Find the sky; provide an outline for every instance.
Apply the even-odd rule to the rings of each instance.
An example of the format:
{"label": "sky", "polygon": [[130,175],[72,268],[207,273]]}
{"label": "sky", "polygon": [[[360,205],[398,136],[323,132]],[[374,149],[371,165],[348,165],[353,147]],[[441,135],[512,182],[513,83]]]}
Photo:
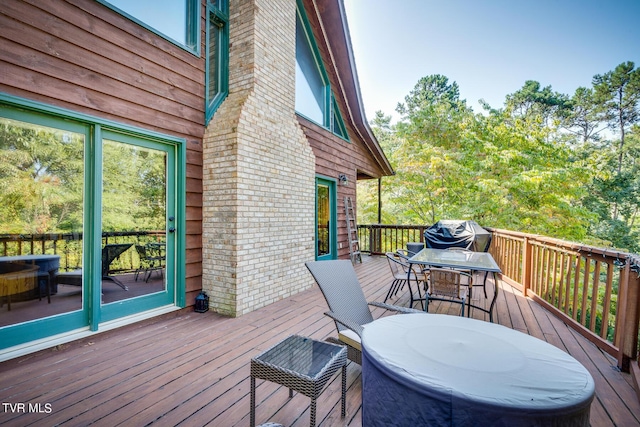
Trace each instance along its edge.
{"label": "sky", "polygon": [[397,119],[396,106],[408,95],[421,77],[439,73],[459,85],[461,98],[476,112],[483,111],[478,101],[481,97],[494,108],[502,108],[506,96],[519,90],[527,80],[539,81],[542,87],[551,86],[552,90],[572,96],[579,86],[592,87],[593,76],[611,71],[622,62],[631,61],[640,68],[640,0],[344,0],[348,23],[366,117],[370,121],[378,110]]}

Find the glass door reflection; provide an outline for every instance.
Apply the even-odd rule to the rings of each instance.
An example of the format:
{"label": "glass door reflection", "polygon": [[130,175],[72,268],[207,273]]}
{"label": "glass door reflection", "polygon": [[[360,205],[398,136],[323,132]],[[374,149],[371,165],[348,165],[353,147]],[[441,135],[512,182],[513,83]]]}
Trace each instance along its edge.
{"label": "glass door reflection", "polygon": [[83,308],[83,282],[82,277],[83,249],[82,238],[83,222],[85,134],[80,131],[74,132],[0,117],[0,235],[4,236],[0,252],[0,328],[67,313],[80,312]]}
{"label": "glass door reflection", "polygon": [[167,152],[111,140],[103,140],[102,229],[103,243],[101,265],[102,283],[101,288],[103,305],[147,295],[167,291],[165,270],[166,266],[167,180]]}

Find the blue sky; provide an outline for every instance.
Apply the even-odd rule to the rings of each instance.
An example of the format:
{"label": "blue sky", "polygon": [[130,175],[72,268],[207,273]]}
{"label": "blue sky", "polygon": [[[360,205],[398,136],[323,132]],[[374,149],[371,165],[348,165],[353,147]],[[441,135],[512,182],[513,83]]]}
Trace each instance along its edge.
{"label": "blue sky", "polygon": [[523,86],[526,80],[535,80],[557,91],[571,96],[579,86],[591,87],[593,75],[607,73],[624,61],[632,61],[640,68],[640,0],[397,0],[392,2],[380,0],[344,0],[361,90],[367,118],[371,120],[378,109],[398,119],[395,108],[413,88],[420,78],[432,74],[441,74],[458,83],[461,97],[477,112],[482,111],[477,99],[483,98],[494,108],[502,107],[506,95],[515,92]]}

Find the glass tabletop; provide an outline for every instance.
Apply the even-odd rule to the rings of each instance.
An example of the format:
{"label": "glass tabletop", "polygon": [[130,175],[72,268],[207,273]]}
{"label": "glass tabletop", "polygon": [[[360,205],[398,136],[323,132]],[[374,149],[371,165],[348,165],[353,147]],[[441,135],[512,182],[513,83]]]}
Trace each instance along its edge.
{"label": "glass tabletop", "polygon": [[489,253],[481,252],[425,248],[409,259],[409,263],[441,267],[456,268],[470,270],[494,272],[500,273],[501,271],[494,259]]}
{"label": "glass tabletop", "polygon": [[328,363],[342,351],[346,351],[344,347],[300,336],[294,335],[287,338],[278,344],[255,357],[254,361],[262,362],[282,368],[310,378],[315,378],[325,368]]}

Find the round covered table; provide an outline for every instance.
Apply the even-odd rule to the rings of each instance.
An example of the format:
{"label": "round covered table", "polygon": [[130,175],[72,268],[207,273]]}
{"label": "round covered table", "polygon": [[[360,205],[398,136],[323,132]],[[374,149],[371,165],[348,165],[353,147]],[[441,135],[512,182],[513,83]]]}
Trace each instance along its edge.
{"label": "round covered table", "polygon": [[499,325],[463,317],[433,314],[404,314],[382,318],[365,326],[362,338],[363,414],[363,425],[368,426],[576,426],[588,426],[590,407],[594,394],[594,382],[588,371],[570,355],[539,339]]}

